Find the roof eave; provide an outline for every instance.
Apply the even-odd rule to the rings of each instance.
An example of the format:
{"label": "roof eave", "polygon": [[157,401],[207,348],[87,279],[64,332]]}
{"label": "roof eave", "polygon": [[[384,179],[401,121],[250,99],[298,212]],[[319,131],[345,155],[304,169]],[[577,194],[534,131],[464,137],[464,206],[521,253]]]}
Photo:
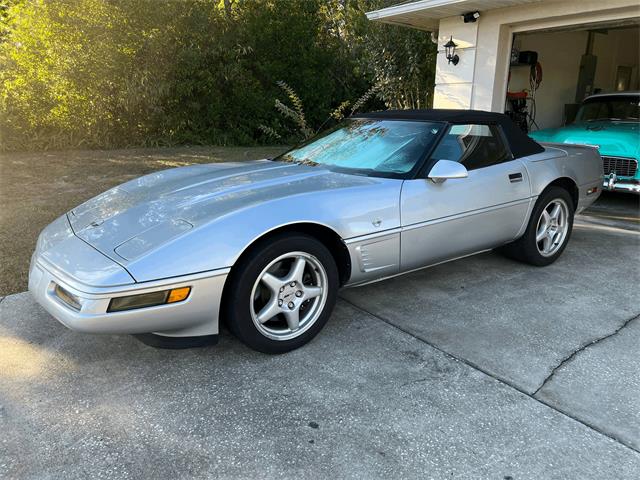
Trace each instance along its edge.
{"label": "roof eave", "polygon": [[459,3],[466,0],[420,0],[418,1],[392,6],[369,12],[366,12],[366,15],[369,20],[378,20],[383,21],[384,18],[402,14],[411,13],[413,12],[450,4]]}
{"label": "roof eave", "polygon": [[417,1],[388,7],[366,13],[367,18],[372,21],[408,27],[428,31],[434,31],[438,30],[440,18],[429,18],[421,15],[416,23],[399,20],[397,16],[402,16],[416,12],[423,11],[438,7],[464,2],[465,0],[421,0]]}

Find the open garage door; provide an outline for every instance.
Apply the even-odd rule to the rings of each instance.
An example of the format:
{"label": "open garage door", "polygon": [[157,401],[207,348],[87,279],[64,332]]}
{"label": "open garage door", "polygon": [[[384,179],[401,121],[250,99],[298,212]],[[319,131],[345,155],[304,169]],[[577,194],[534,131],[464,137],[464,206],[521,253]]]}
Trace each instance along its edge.
{"label": "open garage door", "polygon": [[586,96],[596,93],[639,90],[640,24],[636,20],[611,24],[593,24],[553,30],[517,33],[514,37],[507,96],[505,108],[525,130],[532,131],[558,127],[573,121],[579,104]]}

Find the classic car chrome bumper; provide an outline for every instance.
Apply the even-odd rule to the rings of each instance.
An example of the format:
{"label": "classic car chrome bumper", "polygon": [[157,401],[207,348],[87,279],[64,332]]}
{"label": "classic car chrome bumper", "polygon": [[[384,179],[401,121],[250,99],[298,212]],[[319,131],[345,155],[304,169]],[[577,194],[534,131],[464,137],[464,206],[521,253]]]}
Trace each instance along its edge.
{"label": "classic car chrome bumper", "polygon": [[609,175],[605,175],[603,186],[604,190],[626,192],[640,194],[640,183],[636,180],[619,180],[616,174],[614,173]]}
{"label": "classic car chrome bumper", "polygon": [[[55,318],[69,328],[78,331],[92,333],[128,334],[152,333],[166,337],[191,337],[218,334],[218,317],[223,287],[229,268],[204,273],[156,281],[112,287],[92,287],[81,284],[67,275],[45,260],[33,255],[29,276],[29,290],[38,302]],[[154,292],[187,286],[192,288],[189,296],[182,302],[114,312],[107,311],[112,298]]]}

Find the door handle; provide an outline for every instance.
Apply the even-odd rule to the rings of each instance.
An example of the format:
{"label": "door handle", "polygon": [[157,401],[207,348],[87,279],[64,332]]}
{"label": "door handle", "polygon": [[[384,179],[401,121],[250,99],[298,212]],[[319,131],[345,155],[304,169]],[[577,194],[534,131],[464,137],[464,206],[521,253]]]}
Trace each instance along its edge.
{"label": "door handle", "polygon": [[513,173],[508,175],[509,179],[511,183],[520,182],[523,180],[523,176],[521,172],[517,172],[519,173]]}

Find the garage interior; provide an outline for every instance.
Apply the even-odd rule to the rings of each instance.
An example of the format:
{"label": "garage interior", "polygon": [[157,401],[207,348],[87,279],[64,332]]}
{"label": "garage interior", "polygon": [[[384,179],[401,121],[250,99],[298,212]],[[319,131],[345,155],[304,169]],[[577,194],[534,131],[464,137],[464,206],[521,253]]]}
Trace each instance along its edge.
{"label": "garage interior", "polygon": [[511,61],[505,109],[524,130],[530,131],[561,126],[572,121],[582,99],[591,94],[620,91],[639,90],[640,22],[636,21],[611,24],[593,24],[553,30],[515,33],[513,37]]}

